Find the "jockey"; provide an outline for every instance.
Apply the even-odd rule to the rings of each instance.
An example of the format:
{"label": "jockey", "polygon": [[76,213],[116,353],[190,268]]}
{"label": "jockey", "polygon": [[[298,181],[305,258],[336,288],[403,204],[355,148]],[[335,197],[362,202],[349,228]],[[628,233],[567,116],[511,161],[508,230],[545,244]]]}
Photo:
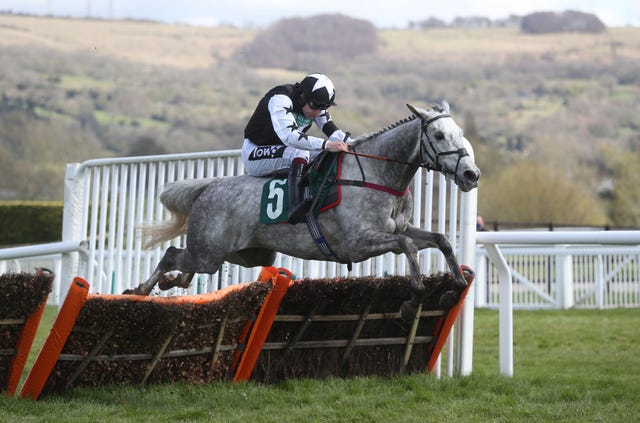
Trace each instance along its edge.
{"label": "jockey", "polygon": [[[339,152],[348,151],[347,140],[348,136],[335,125],[327,109],[334,104],[335,94],[334,85],[328,77],[322,74],[315,73],[306,76],[301,82],[277,86],[268,91],[260,101],[245,128],[242,157],[247,173],[254,176],[268,176],[288,169],[289,201],[289,209],[288,222],[293,224],[302,222],[311,202],[311,198],[305,198],[302,176],[305,165],[322,151]],[[311,136],[306,134],[314,121],[328,139]]]}

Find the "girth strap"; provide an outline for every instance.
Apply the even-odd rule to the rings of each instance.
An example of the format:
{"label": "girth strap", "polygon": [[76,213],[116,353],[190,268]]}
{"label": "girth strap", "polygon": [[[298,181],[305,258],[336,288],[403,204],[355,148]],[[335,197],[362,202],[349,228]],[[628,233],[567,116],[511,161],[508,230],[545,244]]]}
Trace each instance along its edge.
{"label": "girth strap", "polygon": [[311,211],[306,213],[306,220],[307,226],[311,235],[315,242],[318,247],[324,255],[333,261],[344,264],[347,264],[349,272],[352,270],[352,263],[343,261],[339,259],[331,248],[323,234],[319,226],[316,218]]}
{"label": "girth strap", "polygon": [[[308,229],[314,241],[322,253],[328,258],[333,261],[344,264],[347,264],[349,272],[352,270],[352,263],[340,260],[331,248],[328,242],[324,236],[318,224],[318,222],[313,212],[315,208],[321,192],[323,191],[324,186],[328,183],[330,184],[335,182],[334,178],[329,178],[329,172],[327,172],[318,190],[318,195],[316,195],[311,206],[305,216]],[[338,159],[339,155],[335,154],[333,158],[330,168],[332,167]]]}

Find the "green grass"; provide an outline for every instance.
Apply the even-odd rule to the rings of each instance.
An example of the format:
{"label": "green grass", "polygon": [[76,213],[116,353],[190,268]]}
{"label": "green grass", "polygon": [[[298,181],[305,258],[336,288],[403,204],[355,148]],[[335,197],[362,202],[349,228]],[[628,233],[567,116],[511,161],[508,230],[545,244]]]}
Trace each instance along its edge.
{"label": "green grass", "polygon": [[[145,387],[110,387],[74,389],[61,396],[51,396],[38,401],[0,397],[0,422],[59,422],[128,421],[303,422],[345,421],[354,422],[488,422],[597,422],[631,422],[640,420],[640,331],[640,309],[617,309],[613,310],[517,311],[514,317],[514,378],[498,375],[498,313],[490,310],[477,310],[474,341],[474,367],[472,376],[438,380],[428,375],[414,375],[382,379],[373,377],[348,380],[291,380],[273,385],[217,383],[210,385],[177,384]],[[40,345],[44,335],[39,333],[35,346]],[[51,311],[47,310],[48,317],[44,325],[51,323]]]}

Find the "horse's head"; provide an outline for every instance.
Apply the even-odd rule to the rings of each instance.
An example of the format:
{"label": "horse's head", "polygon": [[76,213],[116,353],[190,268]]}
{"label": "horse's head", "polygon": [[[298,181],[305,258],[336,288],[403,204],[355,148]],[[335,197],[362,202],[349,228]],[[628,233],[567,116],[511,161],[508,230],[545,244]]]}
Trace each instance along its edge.
{"label": "horse's head", "polygon": [[407,106],[421,121],[421,143],[420,150],[421,166],[440,172],[454,181],[462,191],[466,192],[478,186],[480,171],[474,161],[473,157],[469,155],[468,150],[470,143],[463,135],[463,131],[455,122],[449,113],[449,103],[443,102],[442,106],[433,106],[427,110],[407,105]]}

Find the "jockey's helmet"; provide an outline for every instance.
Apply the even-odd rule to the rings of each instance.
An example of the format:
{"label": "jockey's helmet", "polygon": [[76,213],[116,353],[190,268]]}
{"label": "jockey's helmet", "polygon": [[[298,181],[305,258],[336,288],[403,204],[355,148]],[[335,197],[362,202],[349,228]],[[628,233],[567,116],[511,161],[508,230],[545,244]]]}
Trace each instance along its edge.
{"label": "jockey's helmet", "polygon": [[335,89],[333,83],[325,74],[314,73],[306,76],[300,83],[302,88],[304,101],[308,103],[312,109],[323,110],[335,104],[334,102],[335,96]]}

